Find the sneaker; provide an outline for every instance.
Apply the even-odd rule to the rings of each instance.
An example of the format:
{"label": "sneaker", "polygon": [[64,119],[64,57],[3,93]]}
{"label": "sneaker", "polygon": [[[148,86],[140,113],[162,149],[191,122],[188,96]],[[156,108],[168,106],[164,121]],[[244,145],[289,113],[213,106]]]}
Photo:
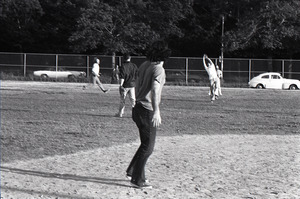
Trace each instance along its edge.
{"label": "sneaker", "polygon": [[152,189],[152,186],[146,183],[144,183],[140,185],[134,184],[136,183],[131,182],[131,186],[134,188],[143,189]]}
{"label": "sneaker", "polygon": [[115,117],[119,117],[122,118],[122,114],[117,113],[116,112]]}
{"label": "sneaker", "polygon": [[[127,179],[131,181],[132,177],[131,176],[127,174],[126,177]],[[147,179],[145,179],[145,183],[149,183],[149,180]]]}
{"label": "sneaker", "polygon": [[215,100],[215,96],[214,95],[211,99],[211,101],[214,101]]}
{"label": "sneaker", "polygon": [[133,179],[132,178],[130,175],[126,174],[126,178],[129,180]]}
{"label": "sneaker", "polygon": [[102,91],[105,93],[109,92],[109,89],[107,89]]}

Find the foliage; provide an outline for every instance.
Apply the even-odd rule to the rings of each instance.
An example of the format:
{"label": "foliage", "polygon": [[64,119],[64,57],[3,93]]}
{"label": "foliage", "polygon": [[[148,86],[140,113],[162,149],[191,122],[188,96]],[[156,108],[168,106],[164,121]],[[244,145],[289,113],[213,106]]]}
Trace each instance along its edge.
{"label": "foliage", "polygon": [[75,49],[78,51],[94,51],[108,53],[118,52],[122,53],[129,51],[135,54],[142,54],[148,45],[156,39],[163,38],[167,39],[172,35],[182,36],[181,29],[177,26],[177,22],[184,18],[185,9],[182,1],[176,0],[171,0],[155,2],[149,1],[130,1],[126,0],[118,1],[110,1],[92,0],[87,8],[82,10],[82,15],[78,21],[77,30],[70,39],[71,43],[75,43]]}
{"label": "foliage", "polygon": [[19,0],[3,0],[0,9],[1,9],[0,16],[0,27],[1,25],[0,34],[0,49],[3,50],[26,51],[28,46],[34,45],[35,41],[34,39],[34,35],[39,29],[39,24],[35,24],[36,19],[38,19],[43,15],[43,11],[39,2],[39,0],[25,0],[27,1]]}
{"label": "foliage", "polygon": [[[80,0],[29,0],[25,1],[19,0],[3,0],[0,4],[0,51],[40,52],[63,53],[95,53],[108,54],[130,52],[136,55],[143,55],[148,45],[156,39],[164,39],[168,41],[173,52],[173,56],[200,56],[205,53],[215,57],[219,56],[222,43],[225,43],[225,56],[250,57],[284,57],[295,58],[300,56],[300,51],[297,47],[300,42],[299,34],[300,26],[298,9],[300,5],[299,0],[204,0],[200,1],[192,0]],[[222,17],[226,18],[224,28],[225,34],[222,38]]]}
{"label": "foliage", "polygon": [[[74,43],[74,49],[79,52],[90,51],[96,51],[104,53],[123,52],[127,50],[134,42],[137,42],[137,48],[143,48],[143,44],[145,43],[145,38],[150,37],[154,37],[155,35],[150,28],[150,27],[141,22],[132,23],[132,17],[129,13],[131,12],[127,10],[127,12],[117,9],[117,7],[113,7],[107,3],[102,2],[98,0],[92,0],[86,9],[82,9],[82,15],[79,19],[77,23],[77,30],[70,38],[70,42]],[[120,4],[116,4],[116,6],[121,6]]]}
{"label": "foliage", "polygon": [[254,5],[253,1],[247,12],[246,10],[236,23],[236,28],[226,33],[226,45],[228,51],[233,51],[247,49],[247,48],[258,49],[260,53],[262,49],[269,54],[273,51],[283,49],[283,48],[288,49],[292,47],[288,41],[299,41],[299,20],[300,15],[299,8],[300,4],[299,1],[289,1],[273,0],[271,1],[256,1]]}
{"label": "foliage", "polygon": [[40,1],[43,9],[45,13],[42,17],[40,21],[41,27],[40,34],[36,36],[39,40],[40,48],[44,52],[65,52],[70,51],[70,44],[68,41],[68,39],[75,30],[76,20],[81,14],[80,10],[87,5],[85,0],[44,0]]}

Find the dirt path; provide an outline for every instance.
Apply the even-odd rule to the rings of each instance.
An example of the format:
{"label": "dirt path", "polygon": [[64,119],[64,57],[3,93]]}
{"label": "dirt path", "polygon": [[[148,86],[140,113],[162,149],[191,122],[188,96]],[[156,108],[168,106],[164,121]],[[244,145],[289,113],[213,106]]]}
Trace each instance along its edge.
{"label": "dirt path", "polygon": [[200,135],[194,136],[158,137],[154,153],[148,161],[146,174],[154,188],[146,190],[139,190],[129,187],[129,183],[125,176],[125,170],[139,143],[137,142],[89,151],[81,152],[71,155],[50,157],[28,161],[19,161],[1,165],[1,199],[34,199],[38,198],[77,199],[100,199],[159,198],[163,199],[200,198],[250,198],[283,198],[300,198],[300,136],[284,135],[286,136],[266,135]]}

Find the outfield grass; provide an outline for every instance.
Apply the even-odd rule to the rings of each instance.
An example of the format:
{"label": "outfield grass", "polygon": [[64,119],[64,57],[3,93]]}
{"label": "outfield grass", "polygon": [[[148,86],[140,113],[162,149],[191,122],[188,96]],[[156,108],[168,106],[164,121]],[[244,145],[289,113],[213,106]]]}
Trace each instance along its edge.
{"label": "outfield grass", "polygon": [[[25,160],[49,156],[74,153],[80,151],[134,141],[138,139],[137,129],[131,118],[131,113],[128,100],[124,118],[117,118],[113,116],[118,110],[119,96],[117,85],[105,85],[112,88],[106,95],[96,88],[84,83],[27,82],[1,81],[1,161],[5,163],[18,159]],[[162,117],[162,125],[158,132],[158,136],[170,136],[188,134],[242,134],[270,134],[283,135],[300,133],[300,91],[264,90],[233,88],[224,88],[222,97],[213,103],[209,102],[208,87],[187,87],[165,86],[161,105]],[[83,85],[87,86],[84,91]]]}

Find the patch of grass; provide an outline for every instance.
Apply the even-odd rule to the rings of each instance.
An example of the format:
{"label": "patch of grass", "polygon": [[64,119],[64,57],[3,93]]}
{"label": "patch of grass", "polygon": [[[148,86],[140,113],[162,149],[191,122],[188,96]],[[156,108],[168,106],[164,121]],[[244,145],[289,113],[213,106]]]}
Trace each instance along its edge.
{"label": "patch of grass", "polygon": [[[60,79],[47,79],[39,77],[36,77],[31,74],[24,77],[22,74],[11,73],[13,72],[7,73],[1,72],[0,75],[0,80],[4,80],[25,81],[30,81],[51,82],[67,82],[84,83],[88,83],[92,82],[92,77],[79,78],[71,79],[66,78]],[[185,81],[168,81],[167,80],[166,85],[177,86],[209,86],[209,82],[207,78],[205,78],[205,79],[197,81],[189,81],[187,85]],[[247,81],[246,80],[241,82],[239,79],[235,79],[234,81],[230,81],[222,80],[222,84],[221,82],[222,87],[227,87],[244,88],[248,87]],[[100,78],[102,83],[104,83],[108,84],[112,83],[112,79],[110,75],[106,74],[102,74]]]}
{"label": "patch of grass", "polygon": [[[73,84],[50,82],[11,82],[1,81],[1,161],[8,162],[19,159],[28,159],[74,153],[79,151],[86,150],[134,141],[138,139],[138,130],[131,118],[131,111],[128,100],[125,112],[125,117],[121,118],[113,117],[119,106],[119,94],[117,86],[104,85],[111,88],[111,92],[104,94],[96,87],[90,86],[85,83],[77,83]],[[189,134],[197,135],[208,134],[264,134],[273,135],[300,134],[300,122],[299,97],[299,91],[267,90],[223,88],[223,97],[213,103],[209,102],[208,87],[164,86],[161,106],[162,124],[158,131],[158,136],[169,136]],[[83,90],[83,86],[87,87]]]}
{"label": "patch of grass", "polygon": [[[5,80],[24,81],[31,81],[50,82],[68,82],[83,83],[87,83],[92,82],[92,78],[91,77],[75,78],[71,79],[65,78],[56,78],[58,79],[50,78],[45,78],[33,76],[32,74],[25,76],[21,74],[17,74],[10,72],[12,73],[7,73],[1,72],[0,75],[0,80]],[[106,75],[102,75],[101,78],[102,83],[111,83],[111,77]]]}

